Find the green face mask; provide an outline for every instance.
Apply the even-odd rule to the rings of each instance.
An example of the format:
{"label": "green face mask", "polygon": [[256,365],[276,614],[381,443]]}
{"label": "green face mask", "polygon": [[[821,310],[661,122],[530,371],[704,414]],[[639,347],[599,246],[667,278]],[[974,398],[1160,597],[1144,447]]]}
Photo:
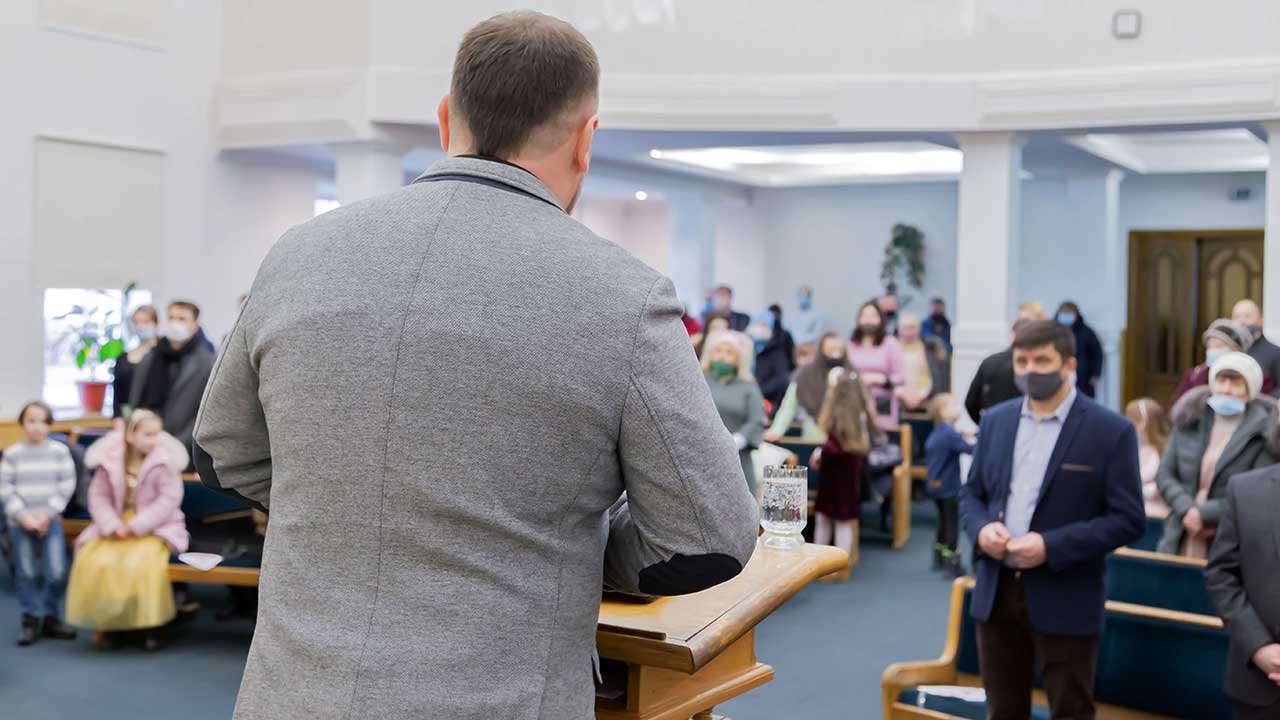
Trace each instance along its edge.
{"label": "green face mask", "polygon": [[725,378],[737,372],[737,365],[721,360],[713,360],[710,364],[711,372],[718,377]]}

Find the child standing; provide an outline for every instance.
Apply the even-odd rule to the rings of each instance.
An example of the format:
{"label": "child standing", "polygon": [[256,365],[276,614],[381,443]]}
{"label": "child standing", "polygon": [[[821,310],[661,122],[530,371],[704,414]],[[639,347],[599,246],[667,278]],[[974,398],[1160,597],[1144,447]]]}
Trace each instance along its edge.
{"label": "child standing", "polygon": [[935,425],[926,442],[927,479],[926,492],[934,499],[938,509],[939,519],[933,555],[933,569],[945,571],[951,577],[961,577],[964,573],[958,548],[959,532],[958,498],[961,486],[959,459],[961,454],[972,454],[975,446],[965,439],[954,426],[960,414],[960,409],[949,393],[936,396],[930,403],[930,413]]}
{"label": "child standing", "polygon": [[69,447],[48,439],[53,418],[50,407],[41,402],[30,402],[22,408],[18,419],[25,435],[24,440],[4,450],[0,463],[0,499],[3,503],[15,568],[15,581],[22,617],[18,646],[30,646],[41,636],[56,639],[74,639],[76,634],[59,620],[58,606],[66,577],[66,548],[61,525],[61,515],[76,488],[75,466]]}
{"label": "child standing", "polygon": [[101,650],[111,644],[113,631],[144,630],[144,646],[151,651],[160,647],[159,629],[175,618],[176,610],[168,570],[170,554],[184,552],[190,539],[180,507],[185,490],[179,473],[189,461],[186,450],[179,441],[164,432],[160,416],[145,410],[135,410],[130,416],[124,433],[114,432],[95,443],[86,454],[86,465],[97,468],[89,489],[89,508],[93,524],[77,538],[77,554],[70,578],[67,609],[69,623],[97,629],[93,645]]}
{"label": "child standing", "polygon": [[1170,421],[1164,409],[1158,402],[1150,398],[1140,398],[1129,402],[1125,409],[1126,416],[1135,425],[1139,444],[1139,463],[1146,514],[1150,517],[1164,518],[1168,516],[1170,508],[1161,495],[1156,485],[1156,477],[1170,432]]}
{"label": "child standing", "polygon": [[[883,442],[883,433],[878,426],[876,412],[871,396],[855,372],[837,366],[828,373],[829,385],[818,424],[827,437],[823,446],[814,454],[813,465],[821,470],[818,494],[815,505],[815,544],[830,544],[834,532],[835,545],[848,553],[853,561],[852,545],[861,507],[861,479],[864,458],[874,444]],[[848,580],[850,571],[848,567],[834,575],[833,580]]]}

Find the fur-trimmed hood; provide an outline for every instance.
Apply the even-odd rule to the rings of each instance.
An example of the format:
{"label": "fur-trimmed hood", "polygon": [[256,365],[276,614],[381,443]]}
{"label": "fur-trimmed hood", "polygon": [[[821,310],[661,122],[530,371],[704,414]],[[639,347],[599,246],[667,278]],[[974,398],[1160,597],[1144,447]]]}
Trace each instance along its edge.
{"label": "fur-trimmed hood", "polygon": [[[108,463],[117,463],[123,466],[125,451],[124,433],[120,431],[112,431],[93,443],[85,453],[85,464],[88,469],[92,470]],[[189,464],[189,455],[182,442],[168,433],[162,432],[158,439],[157,450],[163,450],[166,463],[174,472],[182,473]]]}
{"label": "fur-trimmed hood", "polygon": [[[1200,386],[1186,391],[1175,404],[1170,414],[1171,421],[1175,428],[1190,429],[1197,427],[1207,411],[1211,411],[1207,402],[1213,391],[1209,386]],[[1267,449],[1274,457],[1280,457],[1280,403],[1273,397],[1264,394],[1249,402],[1249,406],[1259,406],[1265,409],[1271,417],[1267,435]]]}

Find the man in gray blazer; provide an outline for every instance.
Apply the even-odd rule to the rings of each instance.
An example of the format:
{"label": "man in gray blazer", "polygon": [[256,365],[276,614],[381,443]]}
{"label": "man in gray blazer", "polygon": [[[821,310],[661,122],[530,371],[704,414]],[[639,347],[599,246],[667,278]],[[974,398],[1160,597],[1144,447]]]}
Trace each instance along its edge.
{"label": "man in gray blazer", "polygon": [[236,718],[404,718],[585,720],[592,717],[594,635],[602,587],[645,595],[688,594],[739,574],[755,547],[758,515],[731,438],[716,411],[681,323],[682,310],[670,281],[568,216],[588,168],[597,107],[598,61],[588,41],[569,25],[544,15],[523,13],[492,17],[467,33],[456,56],[451,93],[439,105],[440,131],[448,156],[402,190],[335,209],[287,233],[266,257],[207,388],[195,434],[197,462],[204,483],[241,495],[271,512],[262,563],[258,621],[236,708]]}
{"label": "man in gray blazer", "polygon": [[1206,581],[1210,595],[1226,623],[1231,637],[1225,679],[1225,690],[1235,701],[1236,717],[1241,720],[1280,718],[1280,513],[1280,465],[1235,475],[1228,486],[1224,511],[1209,553]]}

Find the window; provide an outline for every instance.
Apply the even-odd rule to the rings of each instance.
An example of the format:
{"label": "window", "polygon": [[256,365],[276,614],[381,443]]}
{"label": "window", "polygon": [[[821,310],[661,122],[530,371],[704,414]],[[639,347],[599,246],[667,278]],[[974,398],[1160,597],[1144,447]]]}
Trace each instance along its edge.
{"label": "window", "polygon": [[[127,307],[123,301],[124,293],[120,290],[82,289],[46,289],[44,299],[44,382],[43,397],[59,415],[78,415],[81,407],[77,381],[89,379],[107,381],[111,379],[112,362],[98,362],[96,352],[89,353],[84,368],[78,367],[77,356],[84,344],[82,337],[97,338],[103,343],[111,339],[125,339],[127,349],[136,346],[138,341],[121,323],[121,317],[127,319],[137,307],[152,303],[151,291],[135,290],[128,295]],[[105,407],[110,407],[111,399],[109,390]]]}

